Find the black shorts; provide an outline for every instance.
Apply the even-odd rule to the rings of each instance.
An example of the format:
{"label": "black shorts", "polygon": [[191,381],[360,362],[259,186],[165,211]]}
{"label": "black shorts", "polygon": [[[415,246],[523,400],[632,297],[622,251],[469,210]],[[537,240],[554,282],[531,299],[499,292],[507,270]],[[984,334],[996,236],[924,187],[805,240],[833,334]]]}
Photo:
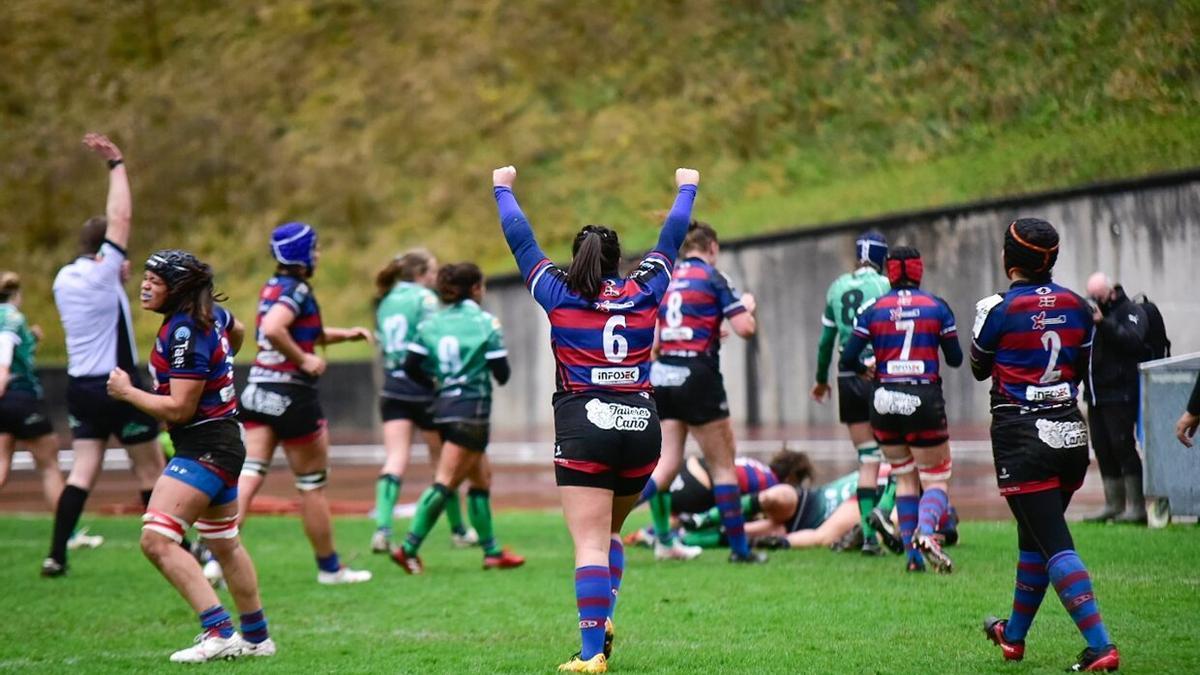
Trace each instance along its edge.
{"label": "black shorts", "polygon": [[837,382],[839,416],[840,422],[847,425],[866,422],[870,421],[873,388],[873,383],[867,378],[856,375],[839,375]]}
{"label": "black shorts", "polygon": [[808,489],[798,485],[793,487],[797,496],[797,508],[787,526],[788,533],[804,530],[817,529],[824,521],[824,505],[820,495],[817,491]]}
{"label": "black shorts", "polygon": [[380,398],[380,412],[383,423],[398,420],[411,420],[417,428],[428,431],[436,429],[433,421],[431,407],[432,401],[428,400],[422,401],[393,399],[385,396]]}
{"label": "black shorts", "polygon": [[8,390],[0,399],[0,434],[10,434],[20,440],[32,440],[53,433],[52,427],[46,409],[45,401],[33,392],[21,390]]}
{"label": "black shorts", "polygon": [[315,388],[298,384],[272,383],[251,383],[246,386],[240,397],[240,419],[247,429],[265,426],[271,428],[281,442],[303,443],[316,439],[324,431],[326,421]]}
{"label": "black shorts", "polygon": [[484,452],[489,441],[490,431],[489,421],[491,408],[491,398],[463,397],[438,397],[433,402],[431,409],[432,420],[443,440],[476,452]]}
{"label": "black shorts", "polygon": [[1020,494],[1050,490],[1073,492],[1081,486],[1089,464],[1087,424],[1076,406],[1042,412],[994,411],[991,429],[991,438],[998,486],[1002,495]]}
{"label": "black shorts", "polygon": [[[670,487],[671,503],[671,510],[675,513],[702,513],[715,506],[715,499],[713,495],[711,484],[711,477],[707,473],[707,469],[702,460],[693,461],[689,458],[685,458],[683,469]],[[709,484],[707,486],[693,469],[694,465],[700,471],[704,472]]]}
{"label": "black shorts", "polygon": [[661,450],[661,430],[653,398],[646,393],[596,392],[556,393],[553,400],[556,436],[554,456],[557,485],[562,486],[596,487],[613,491],[616,496],[626,496],[640,493],[657,464]]}
{"label": "black shorts", "polygon": [[213,469],[227,481],[232,480],[235,486],[246,456],[245,448],[238,422],[231,418],[207,422],[194,426],[170,430],[170,435],[175,448],[175,457],[193,460]]}
{"label": "black shorts", "polygon": [[[67,403],[69,422],[73,437],[78,440],[106,440],[111,436],[116,436],[122,445],[133,445],[154,440],[159,433],[159,421],[128,403],[115,400],[107,394],[107,375],[69,378],[67,390]],[[128,372],[135,387],[143,389],[139,371]]]}
{"label": "black shorts", "polygon": [[932,447],[948,441],[948,434],[944,400],[940,384],[902,384],[876,383],[873,394],[870,419],[876,441],[882,445],[906,445],[914,447]]}
{"label": "black shorts", "polygon": [[729,417],[729,409],[722,376],[716,364],[705,358],[682,358],[664,357],[652,364],[650,375],[651,382],[654,387],[654,397],[660,420],[679,420],[693,426],[698,426]]}

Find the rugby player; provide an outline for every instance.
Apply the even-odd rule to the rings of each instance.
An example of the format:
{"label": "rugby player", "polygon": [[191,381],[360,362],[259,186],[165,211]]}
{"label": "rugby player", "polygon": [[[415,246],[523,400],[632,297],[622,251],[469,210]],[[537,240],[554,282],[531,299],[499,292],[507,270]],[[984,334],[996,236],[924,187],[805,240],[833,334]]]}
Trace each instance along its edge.
{"label": "rugby player", "polygon": [[566,522],[574,543],[576,595],[582,646],[579,652],[558,667],[561,672],[606,672],[613,641],[612,619],[625,565],[624,548],[618,533],[659,459],[662,437],[649,378],[657,312],[668,287],[676,254],[686,235],[699,178],[698,170],[676,169],[677,196],[663,226],[657,245],[628,277],[619,276],[621,250],[617,232],[607,227],[589,224],[580,230],[573,241],[571,265],[564,271],[545,257],[512,191],[516,168],[508,166],[493,171],[493,184],[503,233],[534,300],[547,312],[551,326],[551,342],[556,362],[557,390],[553,400],[555,415],[555,471]]}
{"label": "rugby player", "polygon": [[[238,537],[237,506],[237,479],[245,454],[238,423],[236,395],[233,378],[233,355],[241,345],[245,328],[216,302],[224,299],[214,294],[212,268],[183,250],[158,250],[147,259],[140,293],[141,308],[165,315],[151,354],[150,367],[156,386],[153,394],[136,387],[125,370],[115,366],[106,382],[109,395],[167,423],[176,452],[155,485],[143,520],[141,550],[200,617],[201,631],[193,646],[171,654],[171,662],[196,663],[245,655],[270,656],[276,652],[263,612],[254,564]],[[241,636],[235,631],[231,617],[206,579],[196,559],[178,545],[192,523],[224,570],[225,578],[240,615]]]}
{"label": "rugby player", "polygon": [[869,341],[875,352],[875,389],[872,396],[871,427],[897,482],[896,504],[909,572],[924,571],[927,556],[939,573],[951,573],[953,563],[944,551],[935,531],[949,507],[948,484],[952,469],[944,402],[939,371],[939,346],[949,367],[959,367],[963,360],[954,315],[944,300],[920,289],[924,265],[916,248],[898,246],[890,252],[885,265],[891,290],[860,312],[853,332],[844,349],[838,366],[842,371],[862,373],[868,370],[859,357]]}
{"label": "rugby player", "polygon": [[[123,285],[130,273],[126,252],[131,228],[132,196],[122,151],[104,135],[89,133],[83,138],[84,145],[105,159],[110,173],[105,215],[87,219],[80,233],[80,255],[58,271],[52,288],[65,335],[68,366],[67,405],[72,436],[73,464],[57,503],[50,551],[42,566],[42,576],[53,577],[65,574],[67,567],[66,549],[75,548],[72,539],[89,494],[101,471],[108,437],[115,436],[125,448],[141,490],[141,500],[145,506],[164,466],[164,457],[156,439],[159,431],[157,420],[132,406],[112,399],[104,389],[109,372],[117,366],[129,373],[134,386],[141,387],[129,302]],[[91,536],[79,542],[91,547],[103,543],[103,537]]]}
{"label": "rugby player", "polygon": [[328,469],[328,441],[325,418],[318,399],[316,383],[326,366],[325,360],[314,353],[315,347],[350,341],[373,341],[373,335],[367,328],[336,328],[324,326],[310,282],[319,260],[317,232],[307,224],[292,221],[276,228],[271,235],[271,251],[278,268],[260,292],[256,322],[257,355],[240,398],[247,453],[239,481],[239,518],[245,521],[253,498],[262,485],[277,444],[282,444],[299,492],[304,529],[316,556],[319,583],[330,585],[369,581],[372,573],[343,567],[334,545],[331,516],[325,491]]}
{"label": "rugby player", "polygon": [[[873,230],[861,234],[855,241],[857,268],[838,277],[827,290],[825,308],[821,320],[823,328],[818,346],[816,380],[810,395],[818,403],[826,403],[830,394],[828,373],[835,342],[843,348],[849,339],[859,310],[890,290],[887,278],[881,273],[887,256],[887,242],[883,235]],[[877,498],[877,483],[881,460],[881,454],[870,425],[870,415],[872,388],[870,375],[853,372],[843,372],[839,370],[837,379],[839,419],[845,426],[857,452],[859,463],[859,478],[856,492],[863,538],[861,550],[864,555],[880,555],[881,549],[871,517]],[[862,360],[865,365],[874,361],[869,346],[863,352]]]}
{"label": "rugby player", "polygon": [[1051,279],[1059,251],[1059,234],[1049,222],[1034,218],[1020,218],[1009,225],[1004,236],[1003,265],[1012,284],[1007,292],[986,297],[977,303],[971,351],[971,369],[977,380],[991,379],[991,438],[999,488],[1017,522],[1019,551],[1012,611],[1007,621],[990,617],[983,623],[986,637],[1000,647],[1006,661],[1023,659],[1026,635],[1050,584],[1088,644],[1069,671],[1117,671],[1120,658],[1101,617],[1089,573],[1077,553],[1064,513],[1074,493],[1082,484],[1089,464],[1087,427],[1077,404],[1079,385],[1087,369],[1095,330],[1091,311],[1084,299]]}
{"label": "rugby player", "polygon": [[43,493],[50,509],[54,509],[64,485],[58,459],[59,442],[50,424],[42,389],[36,370],[35,353],[42,336],[39,326],[29,326],[20,310],[22,299],[20,276],[12,272],[0,273],[0,489],[7,483],[17,441],[32,454],[36,468],[41,477]]}
{"label": "rugby player", "polygon": [[[384,384],[379,397],[386,459],[376,483],[375,530],[370,546],[374,553],[388,553],[391,549],[393,514],[410,457],[413,431],[419,429],[428,447],[435,467],[440,459],[441,439],[432,420],[430,408],[433,401],[433,390],[407,376],[403,368],[409,342],[415,337],[417,326],[438,308],[437,296],[429,289],[436,283],[438,268],[437,259],[426,249],[414,249],[397,256],[376,275],[376,309],[377,331],[384,362]],[[445,512],[452,530],[452,541],[459,546],[468,546],[479,542],[477,533],[464,527],[458,494],[455,490],[445,501]]]}
{"label": "rugby player", "polygon": [[420,323],[413,339],[408,342],[404,369],[409,379],[427,388],[437,387],[431,416],[443,442],[433,484],[421,494],[410,529],[403,544],[392,551],[392,559],[411,575],[425,571],[417,550],[462,482],[468,481],[468,514],[483,550],[483,569],[507,569],[521,566],[525,559],[500,547],[495,538],[490,503],[491,468],[485,454],[489,436],[493,377],[502,386],[511,375],[499,320],[479,307],[484,293],[484,277],[474,263],[461,263],[440,268],[436,282],[437,294],[445,307]]}
{"label": "rugby player", "polygon": [[708,223],[694,222],[689,227],[672,280],[659,309],[657,333],[659,357],[652,366],[650,378],[662,428],[663,449],[659,463],[640,497],[650,503],[658,540],[655,546],[655,559],[691,559],[700,553],[673,540],[669,527],[670,505],[669,487],[679,472],[688,433],[694,435],[710,467],[713,497],[724,514],[724,527],[731,551],[730,563],[759,563],[767,561],[764,553],[751,551],[744,532],[744,517],[741,511],[734,459],[736,451],[727,399],[718,365],[722,323],[727,319],[735,334],[747,340],[756,333],[755,301],[751,293],[739,294],[716,268],[720,247],[716,232]]}

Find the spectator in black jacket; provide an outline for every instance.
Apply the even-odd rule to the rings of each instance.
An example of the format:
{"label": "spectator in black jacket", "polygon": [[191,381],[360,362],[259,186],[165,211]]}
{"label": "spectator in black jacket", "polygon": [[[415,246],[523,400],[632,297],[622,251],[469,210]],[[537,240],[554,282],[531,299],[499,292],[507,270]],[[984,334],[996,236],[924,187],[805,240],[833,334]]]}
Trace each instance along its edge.
{"label": "spectator in black jacket", "polygon": [[1139,383],[1138,364],[1147,358],[1146,336],[1148,321],[1143,309],[1130,300],[1120,285],[1114,285],[1104,273],[1096,272],[1087,281],[1087,294],[1096,305],[1094,316],[1096,327],[1087,383],[1091,440],[1103,481],[1106,503],[1105,509],[1087,519],[1093,521],[1146,522],[1146,515],[1142,477],[1142,462],[1137,452],[1135,434],[1139,403]]}
{"label": "spectator in black jacket", "polygon": [[1200,376],[1198,376],[1185,411],[1177,422],[1176,429],[1177,437],[1182,444],[1189,448],[1193,447],[1193,439],[1200,424]]}

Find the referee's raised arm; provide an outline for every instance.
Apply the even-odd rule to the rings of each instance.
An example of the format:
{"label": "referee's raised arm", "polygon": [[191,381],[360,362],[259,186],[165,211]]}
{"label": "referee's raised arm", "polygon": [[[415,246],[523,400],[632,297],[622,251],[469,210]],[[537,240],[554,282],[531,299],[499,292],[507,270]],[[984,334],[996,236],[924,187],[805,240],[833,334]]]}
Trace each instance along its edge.
{"label": "referee's raised arm", "polygon": [[106,205],[106,215],[107,225],[105,233],[105,239],[123,250],[127,248],[129,237],[132,212],[132,200],[129,181],[121,150],[109,139],[104,135],[96,133],[87,133],[82,141],[85,145],[105,159],[109,168],[109,186]]}

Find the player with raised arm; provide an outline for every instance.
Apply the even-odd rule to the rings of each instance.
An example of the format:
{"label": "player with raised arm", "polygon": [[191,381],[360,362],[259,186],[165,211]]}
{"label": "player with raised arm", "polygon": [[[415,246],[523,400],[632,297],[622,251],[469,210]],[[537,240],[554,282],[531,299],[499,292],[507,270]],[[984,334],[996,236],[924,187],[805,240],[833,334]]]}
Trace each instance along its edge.
{"label": "player with raised arm", "polygon": [[43,493],[50,509],[54,510],[64,485],[58,461],[58,439],[51,426],[34,360],[41,333],[39,326],[29,326],[20,309],[22,298],[20,277],[14,272],[0,273],[0,488],[4,488],[9,476],[12,457],[18,442],[30,451],[42,480]]}
{"label": "player with raised arm", "polygon": [[[843,349],[850,338],[859,311],[890,290],[888,280],[882,273],[888,250],[886,238],[878,232],[869,231],[861,234],[855,241],[857,268],[838,277],[829,287],[821,322],[823,327],[818,347],[816,381],[811,391],[811,398],[818,403],[827,402],[830,392],[828,372],[836,344]],[[880,555],[881,549],[872,520],[872,511],[877,505],[877,482],[882,456],[870,425],[872,386],[870,373],[844,372],[839,368],[837,379],[839,421],[844,424],[856,449],[859,463],[858,486],[856,492],[863,538],[862,553],[866,555]],[[864,364],[873,363],[873,355],[868,345],[860,359]]]}
{"label": "player with raised arm", "polygon": [[89,494],[101,472],[108,438],[115,436],[125,448],[140,486],[143,506],[148,503],[150,492],[164,467],[164,457],[157,441],[158,421],[129,404],[113,400],[104,390],[109,372],[117,366],[128,372],[135,387],[142,387],[128,297],[123,286],[130,273],[126,250],[129,240],[132,217],[132,196],[123,152],[105,136],[89,132],[83,139],[84,144],[107,162],[109,179],[105,215],[86,220],[80,233],[80,256],[59,270],[53,283],[53,292],[66,339],[68,383],[67,406],[72,436],[73,464],[57,502],[50,551],[42,566],[42,576],[55,577],[67,572],[67,550],[81,544],[91,547],[103,542],[102,536],[81,536],[75,531]]}
{"label": "player with raised arm", "polygon": [[950,573],[954,567],[935,532],[949,507],[948,486],[952,468],[944,400],[941,388],[939,346],[949,367],[959,367],[963,360],[954,315],[944,300],[920,289],[924,264],[916,248],[898,247],[891,251],[885,263],[891,290],[860,312],[853,332],[842,353],[838,367],[844,372],[866,373],[867,368],[859,356],[870,341],[875,354],[875,388],[872,398],[871,425],[896,482],[896,506],[909,571],[924,571],[927,556],[939,573]]}
{"label": "player with raised arm", "polygon": [[754,296],[737,292],[727,277],[716,269],[720,248],[716,230],[706,223],[691,222],[669,287],[660,306],[657,326],[658,358],[651,367],[650,377],[662,429],[663,449],[658,465],[640,497],[649,502],[656,531],[655,559],[690,560],[701,553],[698,547],[687,547],[675,539],[668,525],[671,511],[669,487],[680,471],[687,435],[692,433],[708,463],[714,499],[724,515],[724,528],[731,552],[730,563],[765,563],[767,555],[750,550],[744,531],[745,520],[741,510],[735,463],[736,448],[719,361],[722,324],[728,320],[734,333],[747,340],[756,333]]}
{"label": "player with raised arm", "polygon": [[473,262],[444,266],[438,273],[436,291],[445,307],[422,322],[409,344],[404,369],[410,380],[437,389],[431,415],[443,441],[433,485],[422,493],[410,529],[403,544],[393,550],[392,557],[409,574],[421,574],[425,568],[416,552],[463,481],[469,482],[468,513],[483,548],[483,569],[507,569],[522,566],[524,559],[499,546],[494,535],[490,502],[491,467],[485,454],[489,436],[493,377],[502,386],[511,376],[499,320],[479,307],[485,290],[482,271]]}
{"label": "player with raised arm", "polygon": [[1017,521],[1019,551],[1012,611],[1007,621],[991,617],[984,622],[984,634],[1002,649],[1005,660],[1022,660],[1026,635],[1050,584],[1088,644],[1069,671],[1115,671],[1121,659],[1101,618],[1089,573],[1076,551],[1064,514],[1075,491],[1082,485],[1089,463],[1087,426],[1077,404],[1080,383],[1086,373],[1095,328],[1090,308],[1083,298],[1052,280],[1052,271],[1059,252],[1059,234],[1049,222],[1034,218],[1021,218],[1009,224],[1004,237],[1003,264],[1011,284],[1007,292],[986,297],[977,303],[971,351],[971,370],[979,382],[991,378],[991,439],[999,489]]}
{"label": "player with raised arm", "polygon": [[325,360],[314,353],[316,346],[359,340],[374,341],[369,329],[325,327],[310,282],[319,259],[316,231],[306,223],[292,222],[276,227],[271,236],[271,252],[277,263],[277,270],[260,291],[256,323],[257,355],[240,398],[247,454],[239,481],[239,516],[244,523],[254,497],[262,484],[277,444],[282,444],[299,492],[304,530],[316,554],[319,584],[361,583],[371,579],[371,573],[343,567],[334,545],[331,514],[325,491],[328,469],[328,441],[325,418],[318,399],[316,383],[326,367]]}
{"label": "player with raised arm", "polygon": [[[165,315],[151,354],[150,368],[156,384],[154,394],[137,388],[123,369],[114,367],[106,383],[109,395],[167,423],[176,453],[155,485],[143,521],[141,547],[144,554],[198,614],[202,629],[193,646],[171,654],[171,662],[196,663],[245,655],[270,656],[275,653],[259,595],[255,566],[238,538],[237,479],[245,454],[238,423],[236,394],[233,378],[233,356],[242,343],[244,328],[228,311],[216,304],[221,298],[214,293],[212,268],[183,250],[158,250],[147,259],[140,297],[142,308]],[[242,634],[236,633],[231,619],[195,559],[178,545],[192,523],[220,564],[240,615]]]}
{"label": "player with raised arm", "polygon": [[493,171],[493,185],[503,233],[534,300],[546,311],[551,325],[551,343],[556,363],[554,464],[566,522],[574,543],[576,594],[582,647],[559,671],[605,673],[613,639],[612,619],[626,561],[619,531],[658,461],[662,438],[649,378],[657,312],[670,282],[675,256],[686,235],[700,172],[690,169],[676,169],[675,179],[678,192],[655,247],[630,276],[619,276],[621,253],[618,234],[605,226],[589,225],[580,230],[573,241],[571,265],[565,270],[552,263],[540,248],[512,190],[517,171],[511,165]]}
{"label": "player with raised arm", "polygon": [[[409,461],[414,430],[419,429],[428,447],[434,467],[440,459],[441,438],[432,419],[433,389],[408,377],[404,370],[409,344],[416,335],[417,326],[439,309],[437,297],[431,289],[437,280],[438,266],[436,258],[426,249],[413,249],[396,257],[376,275],[377,300],[376,311],[377,331],[384,362],[384,384],[379,397],[386,459],[376,483],[375,530],[370,546],[374,553],[387,553],[391,551],[393,513]],[[478,534],[464,527],[457,492],[452,492],[444,504],[455,545],[466,546],[478,543]]]}

